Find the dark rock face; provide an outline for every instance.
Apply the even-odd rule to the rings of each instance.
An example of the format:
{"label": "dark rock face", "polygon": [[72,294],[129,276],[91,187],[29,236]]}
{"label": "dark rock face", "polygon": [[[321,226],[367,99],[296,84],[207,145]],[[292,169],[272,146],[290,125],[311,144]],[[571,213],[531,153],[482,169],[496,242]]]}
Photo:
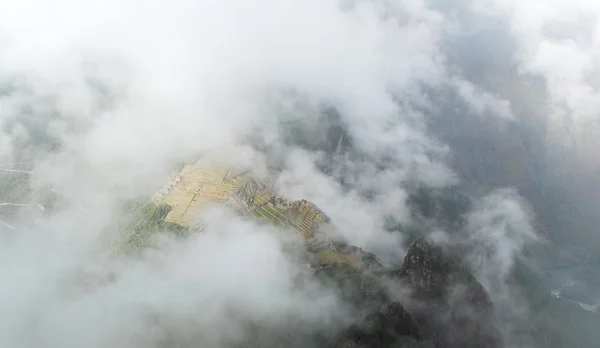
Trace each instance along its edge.
{"label": "dark rock face", "polygon": [[420,347],[420,335],[416,325],[409,314],[402,305],[396,302],[391,302],[365,317],[360,323],[353,325],[344,332],[336,344],[334,348],[365,348],[376,347],[380,348],[395,347]]}
{"label": "dark rock face", "polygon": [[460,348],[476,347],[481,348],[493,348],[501,346],[500,334],[494,324],[493,306],[488,294],[484,288],[461,263],[457,257],[443,247],[434,245],[424,239],[419,239],[413,243],[405,257],[403,268],[395,274],[406,280],[413,290],[413,298],[408,309],[424,337],[434,342],[437,347]]}
{"label": "dark rock face", "polygon": [[[501,336],[495,325],[493,305],[486,290],[462,263],[456,253],[421,238],[414,242],[408,251],[402,268],[391,273],[393,280],[401,280],[411,288],[411,295],[400,298],[401,304],[381,295],[381,289],[374,291],[365,291],[379,282],[374,279],[358,282],[352,293],[363,295],[352,299],[358,303],[371,300],[371,305],[378,303],[363,320],[345,330],[337,341],[335,348],[425,347],[450,348],[496,348],[502,346]],[[341,278],[356,278],[344,274]],[[376,292],[380,296],[373,297]],[[370,285],[364,289],[365,284]]]}
{"label": "dark rock face", "polygon": [[440,246],[436,246],[422,238],[414,242],[407,252],[401,272],[401,276],[408,277],[411,283],[417,289],[419,294],[427,296],[441,296],[449,290],[448,288],[452,286],[462,285],[466,286],[468,301],[480,308],[491,309],[492,305],[491,301],[486,291],[483,287],[461,263],[460,259],[450,251]]}

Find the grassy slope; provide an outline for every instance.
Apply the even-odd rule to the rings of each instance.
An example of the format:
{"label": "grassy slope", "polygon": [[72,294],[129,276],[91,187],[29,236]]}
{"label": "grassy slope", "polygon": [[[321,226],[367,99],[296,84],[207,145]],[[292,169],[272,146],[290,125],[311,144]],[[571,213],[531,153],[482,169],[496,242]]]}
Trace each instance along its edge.
{"label": "grassy slope", "polygon": [[122,232],[123,242],[122,246],[129,250],[139,248],[144,248],[152,246],[152,236],[158,233],[167,233],[175,236],[182,237],[188,234],[189,229],[176,224],[165,222],[164,219],[171,209],[169,205],[161,205],[157,206],[152,203],[137,200],[126,203],[123,210],[124,217],[119,225]]}

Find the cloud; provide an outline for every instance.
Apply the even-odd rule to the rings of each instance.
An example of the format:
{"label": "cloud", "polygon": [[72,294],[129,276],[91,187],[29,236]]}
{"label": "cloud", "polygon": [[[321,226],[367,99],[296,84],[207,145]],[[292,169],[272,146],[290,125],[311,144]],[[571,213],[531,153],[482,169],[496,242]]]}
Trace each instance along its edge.
{"label": "cloud", "polygon": [[518,194],[510,190],[501,190],[484,197],[468,217],[468,229],[472,231],[468,238],[482,244],[475,249],[481,254],[472,256],[480,259],[474,262],[491,274],[480,275],[482,279],[505,280],[511,273],[516,258],[524,247],[537,238],[532,225],[531,217]]}
{"label": "cloud", "polygon": [[[195,236],[184,243],[172,241],[159,242],[160,247],[137,258],[126,257],[106,258],[106,252],[76,238],[60,238],[50,230],[40,237],[39,231],[21,231],[21,235],[3,235],[2,252],[3,265],[0,271],[4,279],[11,279],[2,290],[2,294],[11,300],[0,303],[3,310],[3,345],[25,347],[44,345],[72,347],[82,345],[93,347],[114,344],[128,347],[155,346],[168,336],[170,330],[179,332],[181,341],[194,337],[209,337],[214,346],[220,346],[227,340],[234,342],[240,340],[247,320],[259,321],[275,327],[279,320],[294,320],[312,325],[327,325],[341,313],[333,295],[316,284],[298,282],[298,278],[308,269],[296,263],[283,252],[280,240],[274,236],[275,231],[261,228],[215,210],[206,216],[206,232]],[[13,267],[17,262],[20,266],[17,273]],[[157,323],[152,322],[153,317],[159,318]]]}
{"label": "cloud", "polygon": [[[409,22],[399,27],[392,21],[382,21],[376,8],[366,2],[344,12],[333,2],[264,1],[250,6],[239,1],[194,3],[182,1],[167,6],[154,2],[89,2],[85,6],[71,1],[56,1],[51,6],[34,1],[11,4],[0,18],[2,38],[2,116],[3,162],[24,161],[33,172],[30,183],[34,189],[48,187],[64,194],[71,205],[47,218],[29,210],[8,218],[17,229],[5,232],[3,277],[12,285],[4,289],[7,301],[2,301],[5,345],[23,347],[45,345],[78,346],[150,346],[159,344],[170,329],[181,339],[195,338],[218,347],[241,338],[245,318],[266,320],[274,325],[282,321],[300,321],[311,327],[335,327],[345,321],[333,320],[344,310],[335,299],[314,285],[298,289],[295,281],[301,269],[288,261],[277,240],[256,226],[235,222],[223,215],[214,217],[215,230],[181,245],[177,244],[138,260],[103,258],[102,238],[117,214],[120,200],[150,193],[160,186],[175,162],[193,159],[207,149],[233,142],[251,128],[268,138],[279,139],[279,127],[263,127],[279,119],[268,96],[274,90],[296,90],[316,101],[326,101],[338,108],[358,147],[368,156],[392,158],[396,172],[409,171],[414,178],[422,167],[425,181],[441,186],[448,171],[423,152],[435,150],[422,129],[413,131],[388,91],[417,93],[419,80],[438,80],[444,72],[437,64],[435,39],[441,17],[423,7],[408,8]],[[352,225],[340,219],[355,211],[364,235],[354,228],[349,235],[356,243],[383,248],[386,240],[402,251],[400,236],[387,233],[377,217],[402,212],[405,195],[399,187],[387,195],[359,174],[361,186],[379,190],[376,206],[371,207],[354,193],[343,193],[331,179],[318,174],[312,164],[314,153],[287,163],[288,173],[322,181],[319,203],[326,203],[345,228]],[[71,276],[83,271],[84,279],[100,279],[83,289]],[[306,182],[298,186],[297,197],[311,196]],[[159,319],[157,326],[147,323],[154,313]],[[22,264],[19,274],[10,273],[14,264]],[[412,150],[398,151],[402,142]],[[299,156],[295,151],[283,151],[286,155]],[[373,163],[364,167],[373,174]],[[396,39],[401,46],[387,45]],[[295,110],[295,120],[304,116]]]}
{"label": "cloud", "polygon": [[[167,4],[156,1],[24,1],[8,3],[0,15],[0,162],[5,168],[31,170],[31,193],[51,187],[71,203],[66,209],[49,217],[30,209],[17,214],[0,213],[0,219],[17,228],[3,233],[6,265],[25,264],[20,276],[2,270],[17,301],[0,301],[11,316],[0,316],[8,325],[7,344],[27,347],[47,339],[61,345],[101,345],[119,343],[136,329],[147,330],[138,307],[154,309],[170,318],[206,328],[233,320],[225,315],[225,302],[234,301],[248,316],[293,315],[319,322],[328,317],[305,292],[294,293],[290,281],[300,272],[286,260],[277,241],[261,228],[213,215],[214,232],[140,260],[120,260],[111,266],[118,279],[78,299],[62,299],[58,288],[40,292],[77,268],[109,267],[107,259],[92,260],[99,238],[110,229],[123,199],[151,195],[180,161],[194,161],[202,152],[247,138],[266,147],[266,155],[247,149],[239,159],[265,173],[267,161],[278,158],[282,168],[276,188],[291,199],[309,198],[330,215],[350,242],[373,252],[390,264],[396,264],[403,258],[408,236],[389,227],[416,223],[408,200],[415,189],[470,188],[465,172],[477,177],[476,205],[469,216],[468,237],[476,252],[487,251],[478,271],[488,288],[509,307],[514,288],[503,285],[525,245],[535,239],[529,211],[519,194],[531,201],[536,215],[551,216],[539,191],[564,190],[566,199],[585,210],[578,234],[596,240],[586,228],[595,224],[591,211],[600,188],[594,181],[599,162],[594,158],[598,96],[598,6],[585,2],[487,0],[483,2],[262,0],[249,4],[238,0],[196,2],[180,0]],[[323,104],[335,109],[348,136],[349,150],[331,175],[318,169],[327,156],[290,140],[288,123],[300,123],[306,138],[321,142],[327,131],[321,128]],[[2,172],[2,199],[36,202],[36,195],[22,194],[14,183],[25,178],[13,172]],[[213,312],[200,317],[191,310],[210,298]],[[33,313],[29,303],[45,303],[49,314]],[[533,163],[541,167],[545,177],[532,179]],[[86,315],[96,316],[95,326],[83,325]],[[453,226],[435,226],[451,237]],[[567,134],[573,146],[563,149],[561,142]],[[334,316],[337,303],[323,300]],[[210,279],[211,288],[197,283],[199,278]],[[37,334],[22,333],[31,322]],[[573,178],[565,180],[558,170],[567,170]],[[515,185],[518,194],[509,190],[489,191]],[[233,281],[245,282],[243,288],[232,286]],[[199,322],[208,318],[220,318],[225,321]],[[274,313],[265,313],[268,302]],[[533,75],[542,81],[531,83]]]}

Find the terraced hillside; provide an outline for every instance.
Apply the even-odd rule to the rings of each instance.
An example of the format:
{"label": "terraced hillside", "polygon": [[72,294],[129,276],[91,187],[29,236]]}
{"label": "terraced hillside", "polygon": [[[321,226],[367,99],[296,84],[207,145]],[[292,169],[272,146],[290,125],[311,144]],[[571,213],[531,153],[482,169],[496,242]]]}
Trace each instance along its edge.
{"label": "terraced hillside", "polygon": [[294,232],[304,240],[306,248],[315,254],[319,266],[332,264],[347,265],[358,268],[381,269],[380,265],[373,255],[359,248],[347,245],[337,238],[339,234],[328,216],[315,205],[305,200],[291,201],[275,195],[268,184],[270,178],[260,178],[248,170],[231,164],[221,153],[207,154],[194,164],[184,166],[179,173],[175,174],[161,190],[153,195],[152,200],[156,206],[169,206],[170,210],[164,218],[164,222],[190,228],[202,228],[201,214],[205,209],[218,205],[226,206],[238,215],[253,219],[258,222],[272,224],[285,231]]}

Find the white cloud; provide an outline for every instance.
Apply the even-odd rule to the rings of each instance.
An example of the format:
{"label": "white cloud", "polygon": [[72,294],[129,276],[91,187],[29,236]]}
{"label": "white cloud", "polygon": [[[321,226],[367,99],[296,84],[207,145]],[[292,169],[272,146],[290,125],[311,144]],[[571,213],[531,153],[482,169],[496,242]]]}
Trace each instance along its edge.
{"label": "white cloud", "polygon": [[[460,112],[499,116],[506,122],[519,122],[525,117],[514,110],[514,99],[500,96],[449,68],[446,54],[454,39],[465,34],[456,13],[433,1],[408,0],[380,1],[259,0],[251,4],[243,1],[115,1],[25,0],[6,4],[0,14],[0,163],[27,160],[34,167],[34,186],[49,185],[73,197],[73,207],[50,219],[22,217],[33,230],[9,243],[4,265],[24,263],[22,275],[11,275],[8,268],[2,269],[7,280],[16,277],[9,290],[14,295],[27,288],[18,301],[0,301],[9,313],[23,313],[0,319],[8,323],[7,343],[26,347],[47,339],[64,346],[113,344],[137,329],[143,329],[135,303],[162,310],[171,309],[175,320],[204,320],[189,311],[209,297],[216,307],[210,318],[224,314],[217,307],[228,299],[247,309],[248,315],[263,315],[268,302],[277,313],[307,314],[303,294],[292,294],[289,281],[297,272],[282,257],[276,240],[259,231],[250,238],[245,232],[256,227],[214,219],[219,228],[232,232],[225,238],[210,234],[151,259],[115,265],[120,277],[116,283],[78,301],[64,302],[53,287],[47,294],[39,291],[79,266],[92,263],[83,254],[111,222],[119,199],[150,193],[161,184],[175,161],[193,161],[201,151],[235,141],[251,128],[288,160],[278,182],[281,191],[293,199],[307,198],[318,204],[340,226],[350,241],[395,262],[403,256],[403,234],[386,232],[384,221],[410,223],[406,188],[420,186],[442,188],[459,182],[447,163],[454,150],[429,135],[430,111],[440,102],[432,92],[449,88],[468,107]],[[516,43],[516,51],[506,53],[523,72],[540,74],[545,78],[553,114],[544,117],[593,120],[598,104],[598,24],[598,6],[588,2],[490,0],[456,7],[477,18],[478,26],[491,18],[499,18]],[[335,106],[362,159],[346,159],[340,174],[351,186],[347,188],[316,170],[317,154],[285,146],[276,123],[285,117],[314,123],[320,102]],[[487,275],[503,279],[531,232],[512,233],[516,225],[526,225],[528,217],[512,197],[497,195],[483,200],[475,214],[475,240],[494,240],[496,244]],[[28,315],[43,317],[37,333],[25,337],[20,330]],[[29,302],[47,303],[49,314],[32,314]],[[50,155],[49,143],[60,141],[65,151]],[[82,321],[89,315],[96,316],[99,326],[91,328]],[[591,138],[590,126],[578,121],[580,132]],[[502,214],[509,215],[500,226],[488,224]],[[209,277],[211,288],[196,283],[197,277]],[[39,255],[45,268],[37,270],[34,255]],[[222,260],[218,267],[204,267],[216,258]],[[243,290],[231,285],[236,280],[244,283]],[[76,328],[87,335],[68,336]],[[156,288],[156,293],[143,293],[146,288]],[[63,244],[73,238],[79,245]],[[163,271],[151,268],[160,263]]]}
{"label": "white cloud", "polygon": [[[281,242],[272,231],[243,222],[216,210],[206,217],[206,232],[184,242],[165,241],[160,248],[137,259],[126,258],[108,259],[103,251],[73,238],[59,238],[48,229],[46,236],[24,231],[23,235],[2,236],[2,279],[10,279],[0,291],[6,300],[0,302],[2,310],[2,345],[17,347],[34,347],[39,345],[72,347],[79,346],[99,347],[110,343],[125,347],[153,346],[170,330],[179,330],[181,338],[210,336],[215,347],[227,340],[239,340],[246,319],[276,325],[281,318],[328,326],[341,312],[333,294],[319,288],[316,284],[306,283],[299,289],[297,278],[309,270],[296,263],[283,253]],[[151,316],[158,316],[159,322],[153,325]],[[168,321],[162,325],[162,318]]]}

